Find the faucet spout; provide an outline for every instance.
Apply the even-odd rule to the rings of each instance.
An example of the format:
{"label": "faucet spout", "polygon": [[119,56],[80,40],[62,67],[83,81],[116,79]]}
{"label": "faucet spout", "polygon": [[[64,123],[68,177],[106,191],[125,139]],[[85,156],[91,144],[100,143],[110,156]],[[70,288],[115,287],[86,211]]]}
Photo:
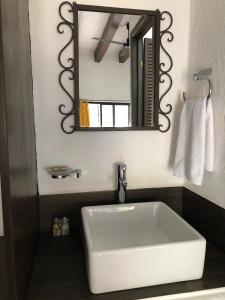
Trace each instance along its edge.
{"label": "faucet spout", "polygon": [[126,190],[127,186],[126,173],[126,165],[123,163],[119,163],[117,164],[117,168],[118,190],[118,202],[121,203],[125,203],[126,201]]}

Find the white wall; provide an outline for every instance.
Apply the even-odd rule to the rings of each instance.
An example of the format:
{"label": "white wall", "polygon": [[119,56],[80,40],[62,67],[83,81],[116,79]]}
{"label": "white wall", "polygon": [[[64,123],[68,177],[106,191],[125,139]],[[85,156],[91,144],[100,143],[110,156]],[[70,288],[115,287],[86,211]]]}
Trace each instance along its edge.
{"label": "white wall", "polygon": [[189,70],[190,85],[188,90],[189,96],[198,97],[204,93],[207,93],[207,83],[205,91],[201,90],[203,83],[196,84],[192,83],[192,75],[197,71],[206,67],[213,67],[213,73],[212,78],[213,84],[213,94],[212,99],[214,114],[215,138],[215,171],[212,173],[206,173],[204,177],[203,185],[199,187],[190,184],[186,184],[185,186],[200,195],[225,208],[225,121],[225,39],[225,19],[224,15],[225,9],[225,0],[192,0],[191,11],[190,49]]}
{"label": "white wall", "polygon": [[[58,8],[60,1],[50,0],[30,0],[30,12],[32,55],[34,90],[35,117],[37,141],[38,175],[40,194],[68,193],[81,191],[110,190],[115,188],[115,162],[122,161],[126,162],[127,166],[128,188],[135,188],[175,186],[184,184],[181,180],[172,175],[171,164],[174,153],[174,128],[176,128],[176,119],[173,114],[178,110],[178,96],[182,90],[186,90],[186,79],[188,55],[188,45],[190,10],[190,0],[142,0],[138,1],[132,0],[113,1],[101,0],[93,0],[79,1],[79,3],[95,5],[116,6],[132,8],[153,10],[158,8],[162,10],[169,10],[174,18],[174,24],[172,28],[175,38],[174,42],[167,47],[174,60],[174,66],[171,74],[173,78],[173,88],[165,100],[174,105],[174,110],[171,116],[173,127],[168,133],[152,132],[78,132],[71,135],[64,134],[59,127],[61,116],[58,112],[58,105],[67,101],[58,83],[58,75],[60,71],[60,67],[57,62],[57,54],[66,41],[56,32],[56,26],[59,21]],[[58,181],[51,179],[43,168],[59,164],[66,164],[73,167],[80,167],[83,171],[83,175],[79,180],[67,179]]]}

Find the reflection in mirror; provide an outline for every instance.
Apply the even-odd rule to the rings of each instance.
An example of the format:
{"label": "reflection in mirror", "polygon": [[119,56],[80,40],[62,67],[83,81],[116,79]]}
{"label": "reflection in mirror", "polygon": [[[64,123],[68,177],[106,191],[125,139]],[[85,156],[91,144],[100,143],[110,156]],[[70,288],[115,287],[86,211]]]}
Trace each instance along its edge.
{"label": "reflection in mirror", "polygon": [[155,70],[154,55],[155,46],[154,41],[155,16],[148,16],[108,13],[88,11],[79,11],[78,15],[79,41],[79,87],[80,127],[92,128],[127,127],[145,127],[154,128],[154,103],[155,99],[154,94],[154,74]]}
{"label": "reflection in mirror", "polygon": [[155,21],[153,17],[145,16],[141,16],[138,21],[134,23],[133,29],[131,33],[132,49],[132,68],[133,72],[132,81],[133,107],[133,122],[139,127],[154,127],[154,57],[153,34],[153,30]]}

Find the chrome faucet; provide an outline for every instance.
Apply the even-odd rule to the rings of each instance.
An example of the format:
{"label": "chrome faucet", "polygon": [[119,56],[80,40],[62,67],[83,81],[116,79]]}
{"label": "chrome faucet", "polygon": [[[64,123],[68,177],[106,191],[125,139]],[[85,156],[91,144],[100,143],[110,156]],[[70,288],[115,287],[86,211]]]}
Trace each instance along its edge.
{"label": "chrome faucet", "polygon": [[126,165],[123,163],[118,163],[117,166],[117,171],[118,189],[118,202],[121,203],[125,203],[126,199],[126,189],[127,185],[126,176]]}

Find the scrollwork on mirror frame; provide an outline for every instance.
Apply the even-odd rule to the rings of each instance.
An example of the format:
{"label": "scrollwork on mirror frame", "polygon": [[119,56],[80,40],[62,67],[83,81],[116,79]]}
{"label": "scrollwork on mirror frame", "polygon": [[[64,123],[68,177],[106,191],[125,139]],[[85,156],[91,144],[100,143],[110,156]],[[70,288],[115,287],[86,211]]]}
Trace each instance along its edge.
{"label": "scrollwork on mirror frame", "polygon": [[[62,20],[58,25],[57,28],[58,33],[63,34],[65,27],[69,29],[71,34],[70,38],[66,44],[59,53],[58,57],[58,61],[62,69],[59,74],[58,80],[61,87],[71,101],[71,108],[66,110],[66,105],[64,104],[59,105],[58,110],[63,116],[60,126],[64,133],[70,134],[75,131],[75,124],[74,120],[75,116],[75,103],[74,96],[68,91],[63,83],[63,77],[65,76],[68,80],[74,81],[74,67],[75,63],[74,61],[74,57],[67,58],[67,63],[63,62],[62,57],[65,50],[73,43],[74,39],[74,22],[69,21],[63,14],[63,9],[67,7],[67,12],[72,13],[73,15],[74,7],[75,3],[71,3],[67,1],[60,3],[59,10],[59,14]],[[68,129],[66,126],[65,121],[72,117],[73,119],[73,125],[70,125]]]}
{"label": "scrollwork on mirror frame", "polygon": [[162,51],[166,56],[168,59],[168,65],[167,67],[165,62],[160,62],[159,68],[160,72],[159,77],[159,82],[162,84],[168,82],[168,86],[162,94],[159,99],[159,114],[160,114],[165,118],[167,123],[166,125],[162,124],[159,124],[159,130],[162,132],[166,132],[170,129],[171,125],[171,123],[170,119],[168,115],[172,112],[172,105],[167,103],[163,109],[163,102],[164,98],[168,93],[172,87],[173,81],[171,75],[169,74],[173,66],[173,62],[172,58],[166,49],[163,43],[163,39],[166,35],[167,37],[167,42],[171,43],[174,39],[174,35],[173,34],[170,30],[172,26],[173,22],[173,18],[171,14],[167,11],[163,11],[165,12],[162,12],[160,17],[161,21],[161,23],[168,18],[169,20],[169,24],[165,29],[160,31],[160,46]]}

